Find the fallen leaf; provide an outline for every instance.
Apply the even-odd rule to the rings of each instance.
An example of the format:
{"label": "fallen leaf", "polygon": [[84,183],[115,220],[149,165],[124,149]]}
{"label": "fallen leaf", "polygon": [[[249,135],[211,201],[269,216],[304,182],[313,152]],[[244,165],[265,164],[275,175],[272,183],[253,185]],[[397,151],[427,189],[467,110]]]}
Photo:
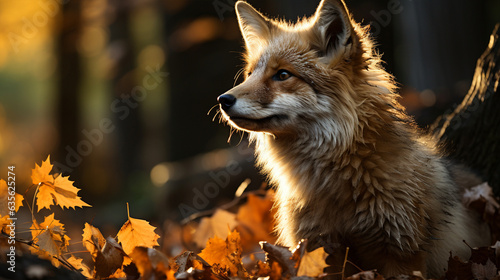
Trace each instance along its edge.
{"label": "fallen leaf", "polygon": [[195,254],[191,251],[187,251],[183,253],[174,258],[174,264],[172,265],[177,271],[178,272],[184,272],[188,270],[189,268],[193,267],[196,269],[200,269],[200,270],[211,267],[209,263],[208,263],[203,259],[199,256]]}
{"label": "fallen leaf", "polygon": [[226,241],[216,236],[214,237],[209,239],[209,240],[206,245],[206,248],[202,250],[200,254],[197,254],[211,265],[215,263],[220,263],[226,256],[228,252],[227,250]]}
{"label": "fallen leaf", "polygon": [[104,246],[106,242],[106,240],[98,229],[87,223],[85,223],[82,236],[82,242],[85,247],[91,254],[94,260],[96,259],[97,255],[101,251]]}
{"label": "fallen leaf", "polygon": [[271,265],[271,271],[269,275],[270,279],[273,280],[280,280],[284,278],[283,275],[283,268],[276,262],[272,262]]}
{"label": "fallen leaf", "polygon": [[494,247],[490,246],[488,247],[471,248],[471,255],[469,259],[469,262],[474,263],[485,265],[486,264],[488,260],[490,260],[494,262],[496,261],[496,251]]}
{"label": "fallen leaf", "polygon": [[88,278],[92,278],[92,276],[90,270],[86,265],[82,263],[83,259],[74,257],[75,256],[72,256],[66,260],[69,263],[76,269],[84,276]]}
{"label": "fallen leaf", "polygon": [[[385,278],[375,271],[363,271],[346,278],[346,280],[385,280],[383,279]],[[409,277],[408,280],[410,280]]]}
{"label": "fallen leaf", "polygon": [[483,220],[487,222],[489,226],[492,240],[498,240],[500,237],[500,204],[493,195],[492,188],[486,183],[481,184],[470,189],[465,190],[462,200],[464,205],[470,209],[474,210],[482,216]]}
{"label": "fallen leaf", "polygon": [[226,238],[228,234],[228,229],[233,230],[236,226],[238,224],[236,220],[236,215],[227,211],[221,209],[217,209],[212,217],[206,217],[202,218],[200,223],[193,237],[194,242],[199,248],[203,248],[207,243],[208,239],[216,236],[222,239]]}
{"label": "fallen leaf", "polygon": [[174,262],[171,263],[173,271],[176,271],[176,275],[175,278],[180,280],[185,279],[215,279],[213,280],[222,279],[214,274],[211,268],[213,268],[207,262],[197,255],[191,251],[187,251],[174,258]]}
{"label": "fallen leaf", "polygon": [[163,252],[169,257],[174,257],[180,254],[184,251],[184,247],[182,241],[182,237],[183,231],[181,226],[177,223],[171,220],[167,220],[163,222],[163,235],[161,241],[161,247]]}
{"label": "fallen leaf", "polygon": [[242,245],[245,250],[250,250],[257,245],[259,241],[266,241],[270,243],[276,243],[276,237],[273,233],[275,227],[274,220],[273,201],[271,200],[272,194],[270,194],[265,197],[261,197],[254,194],[249,194],[247,202],[240,207],[237,212],[236,219],[239,223],[237,228],[242,237]]}
{"label": "fallen leaf", "polygon": [[90,205],[81,200],[82,199],[76,195],[80,189],[73,186],[73,181],[69,181],[69,176],[65,177],[60,174],[55,178],[49,174],[53,167],[50,161],[50,155],[44,163],[43,161],[41,166],[36,165],[32,172],[32,183],[38,186],[36,198],[37,198],[36,203],[39,211],[44,208],[50,209],[50,206],[55,204],[64,209],[65,207],[69,208],[82,207],[91,207]]}
{"label": "fallen leaf", "polygon": [[475,279],[491,279],[497,275],[497,267],[489,258],[486,263],[487,264],[473,263],[471,265],[471,271],[474,278]]}
{"label": "fallen leaf", "polygon": [[[122,270],[126,275],[126,279],[132,279],[136,280],[141,279],[141,276],[136,266],[133,262],[130,262],[130,263],[126,265],[124,263]],[[126,258],[128,258],[127,256]]]}
{"label": "fallen leaf", "polygon": [[464,280],[474,279],[471,270],[471,263],[467,262],[463,262],[458,256],[453,257],[450,252],[450,256],[448,262],[448,269],[445,274],[445,279]]}
{"label": "fallen leaf", "polygon": [[11,189],[9,192],[8,186],[6,181],[2,179],[0,179],[0,216],[5,216],[10,215],[12,211],[17,212],[18,210],[23,204],[24,197],[21,195],[17,193],[16,193]]}
{"label": "fallen leaf", "polygon": [[143,279],[168,279],[175,280],[174,273],[175,271],[171,269],[168,258],[162,253],[156,250],[151,248],[139,247],[135,247],[133,251],[130,256],[131,257]]}
{"label": "fallen leaf", "polygon": [[[110,279],[128,279],[128,274],[124,271],[126,270],[119,268],[121,269],[118,269],[112,274],[105,278]],[[132,279],[139,279],[139,275],[137,278],[129,278]]]}
{"label": "fallen leaf", "polygon": [[118,269],[122,267],[123,262],[125,253],[121,247],[116,241],[113,237],[107,237],[104,245],[101,251],[97,255],[95,261],[95,271],[97,276],[102,278],[107,277],[115,273]]}
{"label": "fallen leaf", "polygon": [[307,252],[302,256],[298,270],[297,275],[300,276],[305,276],[316,277],[323,273],[323,269],[328,266],[325,261],[328,255],[325,251],[323,247],[321,247],[311,252]]}
{"label": "fallen leaf", "polygon": [[263,262],[259,260],[256,264],[254,270],[252,270],[252,275],[254,276],[261,277],[265,277],[271,274],[271,268],[269,265],[269,263]]}
{"label": "fallen leaf", "polygon": [[283,276],[297,276],[298,260],[293,260],[294,254],[290,251],[288,247],[285,247],[277,245],[273,245],[266,242],[261,242],[260,244],[262,248],[266,253],[266,257],[271,263],[275,262],[279,264],[283,271]]}
{"label": "fallen leaf", "polygon": [[240,242],[240,235],[236,230],[228,234],[226,241],[216,236],[214,238],[210,238],[205,248],[198,255],[209,264],[219,268],[224,271],[227,271],[228,276],[242,277],[246,277],[247,273],[242,264],[241,258],[242,248]]}
{"label": "fallen leaf", "polygon": [[4,216],[0,216],[0,229],[1,231],[6,233],[10,233],[11,230],[10,227],[6,227],[11,223],[10,216],[8,215]]}
{"label": "fallen leaf", "polygon": [[466,207],[474,209],[483,215],[487,215],[491,216],[495,214],[498,209],[500,209],[500,205],[493,196],[493,192],[491,187],[486,182],[476,186],[465,190],[463,197],[463,202]]}
{"label": "fallen leaf", "polygon": [[82,242],[86,249],[90,252],[95,264],[95,274],[99,277],[109,277],[112,275],[118,277],[125,275],[122,271],[118,271],[124,263],[124,259],[125,253],[120,245],[119,245],[113,237],[104,238],[98,228],[95,227],[87,223],[85,223],[82,236]]}
{"label": "fallen leaf", "polygon": [[139,219],[131,218],[129,214],[128,219],[118,232],[117,237],[118,241],[122,244],[123,249],[127,255],[131,254],[136,246],[141,246],[151,248],[154,246],[159,246],[157,241],[160,236],[157,234],[155,232],[156,227],[151,226],[147,221]]}

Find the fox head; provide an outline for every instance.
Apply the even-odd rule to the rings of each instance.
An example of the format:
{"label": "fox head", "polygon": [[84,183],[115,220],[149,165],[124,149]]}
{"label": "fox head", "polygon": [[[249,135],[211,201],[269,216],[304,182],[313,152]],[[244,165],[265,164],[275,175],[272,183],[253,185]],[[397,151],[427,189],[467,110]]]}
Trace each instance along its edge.
{"label": "fox head", "polygon": [[[313,132],[317,138],[319,133],[334,140],[338,145],[347,145],[364,125],[363,120],[368,113],[360,106],[374,104],[370,100],[381,99],[376,95],[391,94],[394,87],[390,76],[379,66],[380,58],[374,51],[368,35],[367,27],[362,27],[353,21],[350,14],[342,0],[322,0],[313,16],[292,24],[267,18],[246,2],[240,1],[236,2],[236,12],[246,48],[245,59],[246,63],[245,81],[218,97],[223,117],[235,128],[251,132],[271,134],[276,138],[299,136]],[[392,101],[379,100],[384,104]]]}

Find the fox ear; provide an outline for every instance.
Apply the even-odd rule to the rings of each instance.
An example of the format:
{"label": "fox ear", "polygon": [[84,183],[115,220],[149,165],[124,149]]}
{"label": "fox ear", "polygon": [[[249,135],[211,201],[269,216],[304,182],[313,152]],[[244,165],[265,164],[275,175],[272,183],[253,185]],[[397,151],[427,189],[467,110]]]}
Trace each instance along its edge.
{"label": "fox ear", "polygon": [[270,29],[272,25],[271,21],[255,9],[249,4],[243,1],[238,1],[235,5],[236,12],[241,32],[244,38],[247,50],[251,49],[258,45],[262,41],[267,40],[270,36]]}
{"label": "fox ear", "polygon": [[317,9],[315,15],[315,20],[314,27],[319,34],[320,38],[317,44],[321,54],[326,55],[343,47],[347,47],[351,43],[352,43],[355,36],[349,13],[343,0],[322,0]]}

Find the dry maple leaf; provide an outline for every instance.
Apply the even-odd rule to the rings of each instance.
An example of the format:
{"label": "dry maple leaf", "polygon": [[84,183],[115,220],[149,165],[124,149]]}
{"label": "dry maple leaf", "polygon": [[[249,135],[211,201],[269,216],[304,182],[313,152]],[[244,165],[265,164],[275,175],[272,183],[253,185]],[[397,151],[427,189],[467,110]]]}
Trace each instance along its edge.
{"label": "dry maple leaf", "polygon": [[302,256],[298,270],[297,275],[302,276],[317,277],[322,274],[324,269],[328,266],[325,261],[328,255],[325,251],[323,247],[321,247],[311,252],[307,252]]}
{"label": "dry maple leaf", "polygon": [[82,242],[85,247],[91,254],[94,260],[96,259],[97,255],[101,250],[104,246],[106,240],[98,229],[87,223],[85,223],[82,236]]}
{"label": "dry maple leaf", "polygon": [[226,240],[216,237],[210,238],[205,249],[202,250],[199,256],[212,266],[216,266],[228,272],[228,276],[247,277],[247,273],[243,267],[241,259],[242,248],[240,241],[240,235],[236,230],[228,234]]}
{"label": "dry maple leaf", "polygon": [[475,279],[493,279],[497,274],[497,266],[496,264],[497,260],[496,249],[495,245],[493,246],[487,247],[471,248],[471,255],[469,261],[471,264],[471,272]]}
{"label": "dry maple leaf", "polygon": [[450,256],[448,262],[448,268],[445,274],[445,279],[467,280],[472,279],[474,279],[473,278],[471,270],[471,263],[462,261],[458,256],[452,256],[451,252],[450,251]]}
{"label": "dry maple leaf", "polygon": [[121,244],[126,254],[129,255],[133,252],[133,249],[137,246],[141,246],[151,248],[154,246],[159,246],[157,241],[160,236],[157,234],[155,232],[156,227],[151,226],[147,221],[139,219],[131,218],[128,213],[128,219],[121,228],[117,235],[117,239]]}
{"label": "dry maple leaf", "polygon": [[71,257],[65,260],[84,276],[88,278],[92,278],[89,267],[82,263],[83,259],[74,257],[72,254]]}
{"label": "dry maple leaf", "polygon": [[[107,277],[104,278],[106,279],[129,279],[128,276],[128,275],[125,271],[124,265],[122,265],[122,268],[117,269],[115,272]],[[129,278],[131,279],[138,279],[139,275],[137,273],[136,277],[138,278],[132,277]]]}
{"label": "dry maple leaf", "polygon": [[51,262],[53,266],[58,267],[62,264],[61,263],[59,260],[59,258],[55,258],[54,256],[43,250],[41,250],[31,247],[29,247],[29,249],[34,256],[35,254],[38,258],[47,260]]}
{"label": "dry maple leaf", "polygon": [[236,215],[230,212],[221,209],[217,209],[212,217],[206,217],[202,218],[193,236],[193,240],[199,248],[203,248],[207,243],[209,239],[215,236],[223,239],[227,237],[228,232],[228,228],[231,230],[235,228],[237,224]]}
{"label": "dry maple leaf", "polygon": [[32,235],[32,240],[34,244],[38,245],[38,250],[34,250],[35,253],[40,255],[40,250],[45,252],[52,256],[60,256],[62,252],[67,251],[67,247],[69,243],[70,238],[65,234],[64,225],[58,220],[54,219],[54,213],[44,218],[44,222],[37,224],[36,220],[33,220],[32,226],[30,227]]}
{"label": "dry maple leaf", "polygon": [[50,209],[50,206],[56,204],[63,208],[68,207],[66,208],[85,207],[83,206],[91,207],[90,205],[81,200],[82,199],[76,195],[80,189],[73,186],[73,181],[69,181],[69,176],[65,177],[60,174],[55,178],[50,174],[53,166],[50,162],[50,155],[45,162],[44,160],[41,166],[36,165],[32,172],[32,183],[38,186],[37,194],[36,198],[37,198],[38,211],[44,208]]}
{"label": "dry maple leaf", "polygon": [[492,188],[486,182],[472,188],[465,190],[462,200],[464,204],[467,207],[474,210],[478,212],[488,224],[490,228],[490,232],[492,236],[492,240],[498,240],[500,231],[500,204],[496,199],[493,194]]}
{"label": "dry maple leaf", "polygon": [[474,278],[475,279],[493,279],[497,274],[497,267],[489,258],[486,263],[487,264],[473,263],[471,265],[471,271]]}
{"label": "dry maple leaf", "polygon": [[249,250],[258,245],[258,241],[266,241],[270,243],[275,243],[276,239],[275,235],[272,234],[275,227],[274,222],[274,211],[272,210],[273,202],[271,199],[272,194],[269,191],[267,197],[260,197],[254,194],[249,194],[247,202],[238,209],[236,218],[239,223],[237,228],[241,235],[243,241],[242,244],[245,250]]}
{"label": "dry maple leaf", "polygon": [[487,263],[488,259],[492,261],[492,262],[496,262],[496,250],[495,246],[490,246],[486,247],[470,248],[471,250],[471,255],[469,259],[469,262],[474,263],[483,264],[483,265]]}
{"label": "dry maple leaf", "polygon": [[4,232],[10,232],[10,228],[7,228],[7,226],[11,223],[10,216],[8,215],[4,216],[0,216],[0,230]]}
{"label": "dry maple leaf", "polygon": [[24,197],[20,194],[16,193],[11,189],[9,191],[8,186],[6,181],[2,179],[0,179],[0,216],[4,216],[9,215],[13,212],[17,212],[18,210],[23,204]]}
{"label": "dry maple leaf", "polygon": [[64,231],[64,224],[61,223],[60,220],[56,220],[54,217],[54,213],[53,213],[50,215],[45,217],[44,221],[41,224],[40,222],[40,226],[45,228],[53,230]]}
{"label": "dry maple leaf", "polygon": [[34,185],[38,185],[45,182],[49,183],[53,182],[53,176],[49,174],[52,170],[53,166],[50,162],[50,154],[45,161],[42,161],[42,163],[39,167],[35,162],[35,167],[32,171],[32,182]]}

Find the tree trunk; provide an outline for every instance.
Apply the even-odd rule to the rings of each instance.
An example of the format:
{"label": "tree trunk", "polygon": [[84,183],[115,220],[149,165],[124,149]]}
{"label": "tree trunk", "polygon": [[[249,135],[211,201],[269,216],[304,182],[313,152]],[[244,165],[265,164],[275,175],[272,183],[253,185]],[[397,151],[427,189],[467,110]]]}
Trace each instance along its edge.
{"label": "tree trunk", "polygon": [[[78,105],[79,101],[79,93],[82,72],[80,55],[77,49],[77,45],[80,33],[82,29],[81,8],[81,1],[71,1],[61,5],[62,17],[62,26],[56,44],[56,50],[58,58],[58,74],[59,78],[58,83],[59,101],[58,105],[57,120],[59,124],[60,148],[56,154],[55,160],[67,164],[68,149],[77,150],[77,146],[79,139],[79,135],[81,127],[80,109]],[[67,170],[62,169],[61,171],[66,173],[71,171],[72,179],[76,181],[78,176],[77,172],[78,168]]]}
{"label": "tree trunk", "polygon": [[451,158],[470,167],[480,175],[492,186],[496,195],[500,195],[500,90],[499,86],[500,80],[500,24],[497,24],[490,39],[487,49],[478,60],[471,88],[461,104],[451,113],[441,116],[430,128],[432,133],[447,150]]}
{"label": "tree trunk", "polygon": [[[116,10],[115,19],[109,27],[110,31],[110,44],[116,47],[120,55],[117,58],[115,69],[115,75],[112,79],[113,93],[113,100],[120,100],[120,104],[124,104],[128,102],[132,104],[126,113],[120,112],[115,114],[114,123],[116,124],[117,142],[118,147],[117,151],[119,175],[122,178],[118,185],[123,185],[127,180],[128,176],[139,170],[140,157],[139,153],[142,142],[143,132],[143,125],[140,116],[140,105],[135,101],[131,95],[133,88],[138,85],[136,77],[135,53],[133,47],[133,35],[130,29],[131,25],[131,14],[134,7],[130,1],[115,1],[114,6]],[[120,180],[120,178],[115,179]]]}

